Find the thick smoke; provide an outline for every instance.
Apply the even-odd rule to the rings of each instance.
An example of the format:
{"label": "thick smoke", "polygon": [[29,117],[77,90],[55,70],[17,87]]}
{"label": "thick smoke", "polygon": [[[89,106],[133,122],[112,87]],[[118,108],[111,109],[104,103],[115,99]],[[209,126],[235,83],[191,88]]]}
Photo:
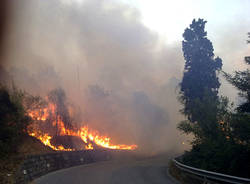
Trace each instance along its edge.
{"label": "thick smoke", "polygon": [[167,150],[181,151],[186,148],[182,143],[184,139],[176,129],[176,124],[183,118],[179,113],[180,106],[176,99],[178,91],[177,87],[181,78],[184,62],[181,49],[181,44],[164,45],[158,35],[150,30],[141,23],[140,13],[132,7],[112,0],[86,0],[79,4],[73,1],[43,0],[23,0],[13,4],[15,11],[6,35],[5,47],[7,51],[0,68],[2,81],[14,81],[17,86],[33,94],[45,96],[49,91],[60,87],[65,90],[68,100],[78,108],[81,121],[103,134],[109,135],[115,143],[138,144],[140,150],[150,152],[169,151]]}

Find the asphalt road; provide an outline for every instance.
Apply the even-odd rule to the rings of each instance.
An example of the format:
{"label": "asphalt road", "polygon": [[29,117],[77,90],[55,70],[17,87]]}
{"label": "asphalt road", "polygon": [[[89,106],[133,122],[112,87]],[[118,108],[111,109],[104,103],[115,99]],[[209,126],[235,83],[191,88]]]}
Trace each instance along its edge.
{"label": "asphalt road", "polygon": [[153,158],[141,159],[142,160],[128,158],[124,159],[117,159],[117,160],[101,162],[74,167],[65,169],[50,173],[35,180],[34,183],[37,184],[150,184],[173,184],[175,183],[171,177],[167,174],[167,168],[168,158],[164,157],[157,157]]}

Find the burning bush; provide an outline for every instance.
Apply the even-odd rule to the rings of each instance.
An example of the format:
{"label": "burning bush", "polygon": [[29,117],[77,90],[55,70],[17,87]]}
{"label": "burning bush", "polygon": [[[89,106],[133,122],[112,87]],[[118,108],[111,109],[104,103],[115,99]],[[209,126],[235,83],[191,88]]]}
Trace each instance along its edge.
{"label": "burning bush", "polygon": [[28,127],[28,131],[29,135],[33,136],[40,140],[44,144],[50,147],[55,150],[69,151],[83,149],[92,149],[100,147],[104,148],[113,149],[127,149],[129,150],[134,149],[138,146],[134,145],[115,145],[111,144],[109,137],[104,136],[100,136],[98,132],[90,129],[86,126],[78,127],[71,117],[66,104],[66,95],[62,89],[57,89],[52,91],[51,91],[45,99],[31,97],[26,99],[26,107],[32,107],[28,109],[29,116],[33,119],[33,123]]}

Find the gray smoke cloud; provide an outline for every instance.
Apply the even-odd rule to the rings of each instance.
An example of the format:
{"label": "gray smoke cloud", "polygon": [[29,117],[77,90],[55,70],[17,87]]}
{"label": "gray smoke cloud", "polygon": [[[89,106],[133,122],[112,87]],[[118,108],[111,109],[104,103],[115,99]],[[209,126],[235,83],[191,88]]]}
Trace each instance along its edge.
{"label": "gray smoke cloud", "polygon": [[102,133],[110,136],[114,143],[138,144],[140,150],[151,153],[171,150],[177,152],[183,151],[187,147],[181,143],[187,139],[176,130],[177,123],[184,118],[179,114],[180,105],[177,100],[178,91],[177,86],[181,79],[184,63],[180,43],[168,45],[164,44],[156,33],[151,31],[141,23],[140,12],[134,8],[117,1],[109,0],[87,0],[80,4],[72,1],[62,1],[52,0],[48,1],[40,0],[35,1],[26,0],[21,2],[17,1],[13,5],[15,10],[6,37],[5,47],[7,51],[3,60],[1,71],[6,73],[1,75],[2,80],[12,79],[20,87],[35,95],[46,95],[50,90],[60,87],[64,89],[69,101],[79,108],[80,119],[86,124]]}

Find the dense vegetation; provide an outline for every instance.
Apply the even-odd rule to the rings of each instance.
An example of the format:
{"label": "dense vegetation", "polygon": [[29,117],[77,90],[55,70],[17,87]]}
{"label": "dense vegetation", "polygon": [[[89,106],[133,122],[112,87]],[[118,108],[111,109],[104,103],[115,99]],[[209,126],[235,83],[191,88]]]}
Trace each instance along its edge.
{"label": "dense vegetation", "polygon": [[196,137],[196,141],[203,142],[206,138],[213,137],[217,135],[217,123],[218,119],[217,114],[219,101],[218,94],[218,90],[220,86],[216,73],[221,69],[222,65],[222,60],[219,58],[214,58],[213,49],[212,43],[207,39],[206,34],[207,34],[204,30],[205,24],[206,22],[201,19],[197,21],[193,21],[189,28],[186,29],[183,35],[184,41],[182,42],[183,48],[184,57],[186,61],[185,65],[183,78],[181,84],[181,92],[180,101],[184,104],[184,108],[182,110],[183,114],[185,114],[188,120],[180,124],[179,127],[186,131],[192,131]]}
{"label": "dense vegetation", "polygon": [[1,84],[0,85],[0,172],[0,183],[15,183],[14,173],[17,169],[24,158],[25,155],[47,153],[54,151],[48,147],[43,145],[40,141],[34,138],[29,136],[27,132],[27,127],[32,123],[32,119],[28,115],[28,110],[38,108],[44,105],[44,101],[41,97],[37,96],[33,96],[25,92],[20,90],[15,87],[7,87]]}
{"label": "dense vegetation", "polygon": [[[183,49],[184,57],[186,61],[183,78],[180,84],[180,101],[184,107],[181,111],[188,119],[178,124],[178,129],[187,134],[191,134],[195,137],[192,142],[192,149],[183,155],[183,162],[188,165],[208,170],[234,175],[246,177],[250,177],[250,116],[249,112],[250,86],[250,76],[249,70],[236,72],[233,76],[224,72],[224,75],[229,82],[240,90],[240,96],[245,98],[245,102],[234,109],[229,103],[227,97],[218,97],[218,90],[220,86],[217,75],[221,69],[222,61],[220,58],[214,58],[212,43],[207,38],[207,34],[204,29],[206,21],[201,19],[193,21],[189,28],[186,29],[183,35],[184,39],[183,44]],[[245,57],[245,61],[249,64],[249,57]]]}
{"label": "dense vegetation", "polygon": [[11,156],[17,152],[17,149],[23,140],[23,138],[26,133],[26,129],[31,119],[26,115],[24,106],[23,105],[23,100],[24,94],[22,91],[18,90],[14,87],[10,90],[5,87],[2,84],[0,87],[0,155],[1,159],[10,157]]}

